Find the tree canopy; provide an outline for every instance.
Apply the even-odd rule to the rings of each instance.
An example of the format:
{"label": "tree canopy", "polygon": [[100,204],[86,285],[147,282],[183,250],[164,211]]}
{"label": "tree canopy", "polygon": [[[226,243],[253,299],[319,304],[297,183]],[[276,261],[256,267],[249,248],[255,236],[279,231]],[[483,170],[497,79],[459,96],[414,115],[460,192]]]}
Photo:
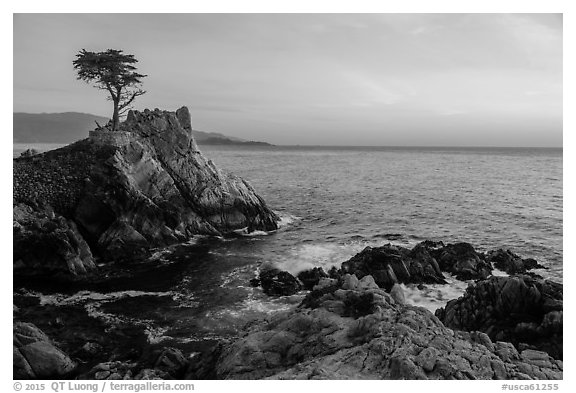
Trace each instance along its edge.
{"label": "tree canopy", "polygon": [[77,74],[77,79],[82,80],[88,83],[94,83],[94,87],[108,92],[108,99],[113,102],[114,108],[112,119],[112,129],[117,131],[119,123],[119,117],[127,111],[132,103],[138,96],[142,95],[146,92],[141,89],[141,79],[147,76],[139,73],[134,65],[138,61],[132,54],[124,54],[122,50],[109,49],[103,52],[93,52],[82,49],[76,56],[76,60],[72,61]]}

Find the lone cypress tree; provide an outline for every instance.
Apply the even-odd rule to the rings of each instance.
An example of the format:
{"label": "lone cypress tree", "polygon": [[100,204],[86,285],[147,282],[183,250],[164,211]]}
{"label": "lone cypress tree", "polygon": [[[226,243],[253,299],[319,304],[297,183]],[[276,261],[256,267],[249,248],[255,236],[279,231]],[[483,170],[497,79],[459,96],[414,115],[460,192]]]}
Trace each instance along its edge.
{"label": "lone cypress tree", "polygon": [[119,117],[130,109],[130,104],[139,96],[143,95],[146,92],[139,87],[142,85],[141,79],[147,76],[136,72],[136,68],[133,64],[138,62],[134,55],[124,54],[122,50],[109,49],[103,52],[93,52],[82,49],[76,56],[76,60],[73,61],[74,68],[77,72],[77,79],[82,80],[88,83],[94,83],[94,87],[99,89],[108,91],[109,95],[108,97],[113,103],[112,130],[117,130],[119,125]]}

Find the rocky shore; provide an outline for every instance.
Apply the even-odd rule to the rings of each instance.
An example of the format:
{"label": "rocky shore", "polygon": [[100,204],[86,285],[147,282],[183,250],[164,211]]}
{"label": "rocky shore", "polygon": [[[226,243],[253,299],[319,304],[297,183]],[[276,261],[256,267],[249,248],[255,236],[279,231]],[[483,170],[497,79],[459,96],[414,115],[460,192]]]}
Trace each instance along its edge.
{"label": "rocky shore", "polygon": [[[410,248],[389,244],[367,248],[326,272],[320,266],[293,275],[268,262],[261,266],[258,277],[242,284],[259,287],[264,295],[275,299],[296,294],[298,305],[249,323],[236,338],[215,340],[197,353],[162,342],[151,343],[145,327],[123,319],[112,323],[97,316],[107,309],[121,308],[138,315],[141,302],[155,301],[167,306],[175,301],[170,294],[159,300],[129,281],[135,277],[149,283],[174,273],[170,264],[156,263],[150,252],[184,242],[199,234],[225,236],[236,231],[277,230],[278,217],[246,181],[219,170],[200,153],[192,137],[190,113],[184,107],[175,112],[155,111],[131,112],[118,133],[98,129],[87,139],[57,150],[14,160],[13,228],[15,281],[13,329],[14,379],[78,378],[83,379],[563,379],[563,287],[536,274],[543,266],[533,259],[521,257],[508,250],[477,251],[471,244],[424,241]],[[423,289],[432,285],[447,285],[453,279],[469,282],[467,292],[434,312],[407,304],[402,285]],[[26,287],[33,282],[51,283],[76,301],[57,306]],[[129,291],[101,309],[87,306],[91,288],[104,289],[94,296],[113,297],[120,287]],[[188,249],[184,259],[174,265],[191,263]]]}
{"label": "rocky shore", "polygon": [[519,351],[510,343],[499,341],[493,342],[487,334],[474,330],[470,332],[454,330],[447,327],[428,310],[403,304],[377,285],[369,274],[360,280],[347,274],[338,284],[314,290],[297,310],[277,315],[250,328],[245,336],[221,350],[219,358],[214,364],[216,378],[223,379],[478,379],[561,379],[563,363],[544,352],[530,349]]}
{"label": "rocky shore", "polygon": [[[366,249],[327,273],[319,267],[302,272],[296,277],[272,267],[263,270],[254,285],[262,285],[269,296],[284,296],[303,291],[307,294],[298,306],[247,325],[238,339],[221,341],[199,353],[191,353],[169,346],[148,344],[142,331],[129,326],[95,326],[88,331],[80,332],[73,327],[73,320],[86,310],[73,307],[67,311],[67,322],[52,319],[45,327],[58,334],[62,348],[34,325],[17,321],[22,317],[28,319],[28,311],[15,308],[14,343],[14,378],[157,379],[563,379],[562,346],[562,285],[539,278],[535,273],[505,277],[491,276],[471,282],[465,294],[434,313],[426,309],[406,304],[400,283],[408,280],[413,283],[440,282],[443,271],[433,281],[426,273],[419,278],[413,272],[427,272],[421,267],[439,265],[434,257],[422,251],[432,243],[424,242],[409,250],[389,245]],[[384,270],[397,279],[391,285],[379,283],[367,270],[376,272]],[[447,255],[441,248],[455,249],[453,245],[436,244],[432,250],[437,255]],[[491,270],[488,254],[477,253],[478,258]],[[35,301],[33,297],[26,301],[21,295],[18,301],[21,306]],[[390,258],[389,251],[407,258]],[[399,269],[412,274],[403,276],[394,272]],[[474,250],[471,245],[457,249]],[[63,311],[52,308],[45,312]],[[76,333],[65,333],[72,328]]]}
{"label": "rocky shore", "polygon": [[[544,267],[532,259],[523,259],[509,251],[497,250],[485,254],[478,252],[468,243],[447,244],[425,241],[410,249],[389,244],[375,248],[367,248],[328,273],[318,268],[298,274],[298,278],[274,268],[261,271],[259,284],[270,295],[288,295],[300,289],[300,282],[313,289],[295,311],[278,315],[250,328],[244,337],[222,349],[218,360],[214,364],[217,378],[248,379],[260,378],[277,379],[562,379],[563,306],[562,285],[544,279],[530,270]],[[449,301],[445,308],[438,309],[435,315],[423,308],[406,305],[400,284],[446,284],[444,271],[460,279],[473,280],[463,297]],[[492,277],[493,265],[511,274],[522,273],[516,276]]]}
{"label": "rocky shore", "polygon": [[[190,113],[185,106],[174,112],[157,110],[131,111],[119,131],[112,131],[104,127],[92,132],[88,138],[56,150],[14,159],[13,186],[13,266],[15,287],[36,282],[69,291],[94,287],[122,286],[121,282],[131,280],[137,272],[159,274],[159,267],[147,260],[153,249],[187,241],[196,235],[224,236],[240,229],[248,233],[255,230],[270,231],[277,229],[278,217],[248,183],[239,177],[221,171],[199,151],[193,138]],[[86,364],[100,360],[123,362],[134,357],[132,348],[140,346],[146,341],[141,330],[126,326],[115,333],[77,307],[51,308],[47,306],[39,307],[40,300],[24,291],[15,293],[14,324],[14,378],[71,378],[87,372]],[[58,342],[49,337],[38,327],[26,321],[35,320],[58,338]],[[154,365],[157,359],[146,359]]]}

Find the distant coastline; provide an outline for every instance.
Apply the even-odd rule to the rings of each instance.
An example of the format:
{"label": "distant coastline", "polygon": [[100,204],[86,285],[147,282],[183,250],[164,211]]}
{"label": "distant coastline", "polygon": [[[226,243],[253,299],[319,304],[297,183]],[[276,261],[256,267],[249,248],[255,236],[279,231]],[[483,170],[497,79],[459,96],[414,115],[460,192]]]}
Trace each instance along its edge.
{"label": "distant coastline", "polygon": [[[27,145],[22,151],[29,147],[45,152],[45,148],[37,148],[32,145],[56,145],[63,146],[88,137],[88,132],[96,127],[96,124],[104,125],[108,122],[108,118],[91,114],[74,112],[56,113],[30,113],[14,112],[13,117],[13,145]],[[274,146],[266,142],[260,141],[251,141],[214,132],[209,132],[197,130],[192,130],[195,141],[200,145],[229,145],[252,146]]]}
{"label": "distant coastline", "polygon": [[[223,139],[215,138],[211,140],[198,141],[198,145],[220,149],[236,148],[276,150],[281,151],[337,151],[378,152],[386,152],[386,151],[399,153],[406,152],[417,152],[440,153],[444,152],[454,154],[460,152],[464,153],[481,154],[489,153],[493,154],[534,155],[563,154],[563,147],[476,147],[428,146],[330,146],[308,145],[275,145],[264,142],[250,141],[231,141]],[[52,150],[68,145],[70,143],[53,143],[31,142],[19,143],[15,142],[13,145],[13,157],[19,157],[22,152],[28,149],[34,149],[40,152]]]}

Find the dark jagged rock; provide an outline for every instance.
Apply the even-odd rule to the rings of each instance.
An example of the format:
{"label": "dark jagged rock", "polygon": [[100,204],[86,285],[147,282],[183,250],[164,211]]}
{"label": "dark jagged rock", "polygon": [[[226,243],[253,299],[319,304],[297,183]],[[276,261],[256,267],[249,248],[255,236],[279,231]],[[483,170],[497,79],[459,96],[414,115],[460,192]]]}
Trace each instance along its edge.
{"label": "dark jagged rock", "polygon": [[34,324],[19,322],[14,322],[13,329],[13,379],[48,379],[61,377],[65,377],[75,370],[76,366],[75,362],[71,360],[69,356],[56,347],[48,337],[39,329]]}
{"label": "dark jagged rock", "polygon": [[47,274],[69,273],[73,275],[86,275],[95,269],[93,257],[88,245],[80,233],[76,225],[72,220],[68,220],[53,211],[50,207],[42,206],[32,206],[20,203],[13,206],[13,219],[14,271],[23,274]]}
{"label": "dark jagged rock", "polygon": [[189,365],[189,362],[181,351],[175,348],[167,347],[148,355],[148,359],[142,359],[139,361],[121,361],[117,360],[99,363],[90,369],[87,373],[80,375],[80,379],[107,380],[144,380],[161,379],[165,380],[178,379],[182,379]]}
{"label": "dark jagged rock", "polygon": [[307,270],[298,273],[297,278],[302,282],[304,289],[308,290],[312,290],[314,286],[318,284],[321,278],[325,278],[329,277],[327,273],[320,267],[314,267],[314,268]]}
{"label": "dark jagged rock", "polygon": [[[460,242],[462,243],[449,244],[440,248],[429,249],[430,252],[437,260],[441,270],[448,272],[456,276],[459,280],[484,279],[490,276],[492,270],[492,266],[484,260],[483,254],[476,252],[473,246],[468,243]],[[428,249],[427,245],[423,246]]]}
{"label": "dark jagged rock", "polygon": [[342,284],[310,293],[305,302],[295,310],[276,314],[254,325],[238,340],[223,347],[213,369],[216,379],[514,379],[561,379],[563,364],[540,351],[518,351],[509,343],[492,341],[485,333],[456,332],[446,327],[433,315],[423,308],[397,304],[384,289],[363,285],[358,281],[347,279],[349,290]]}
{"label": "dark jagged rock", "polygon": [[172,377],[172,378],[179,379],[183,374],[186,370],[189,364],[188,360],[180,350],[175,348],[164,348],[158,356],[154,364],[154,369],[160,370],[166,373]]}
{"label": "dark jagged rock", "polygon": [[[186,240],[196,234],[219,235],[243,228],[250,230],[276,230],[278,218],[248,183],[238,177],[222,172],[199,151],[192,136],[190,113],[184,106],[175,112],[161,111],[131,111],[118,132],[102,130],[92,131],[90,138],[62,148],[32,157],[14,159],[14,222],[19,223],[18,210],[26,210],[24,206],[47,205],[52,206],[57,217],[64,217],[70,226],[76,225],[94,254],[113,260],[132,257],[152,247],[159,247]],[[33,242],[36,238],[23,236],[19,237],[18,250],[25,250],[28,240]],[[61,247],[56,240],[55,248]]]}
{"label": "dark jagged rock", "polygon": [[185,374],[184,379],[199,380],[207,380],[216,379],[216,364],[221,354],[223,347],[223,343],[219,342],[207,352],[203,353],[198,353],[190,360],[190,364]]}
{"label": "dark jagged rock", "polygon": [[265,294],[272,296],[289,296],[294,294],[301,290],[302,286],[296,277],[289,273],[275,268],[269,268],[261,271],[259,277],[260,284],[262,287]]}
{"label": "dark jagged rock", "polygon": [[531,258],[523,259],[509,250],[498,249],[496,250],[489,251],[486,256],[486,261],[498,269],[506,272],[509,274],[523,274],[533,269],[544,269],[545,267],[541,265],[535,260]]}
{"label": "dark jagged rock", "polygon": [[[150,378],[136,378],[135,369],[136,371],[138,367],[136,362],[109,361],[107,362],[100,363],[95,366],[86,373],[80,376],[81,379],[100,380],[122,380],[145,379],[152,379]],[[162,374],[155,371],[154,376],[163,379],[169,379],[167,374]],[[149,375],[149,373],[145,373],[140,377]]]}
{"label": "dark jagged rock", "polygon": [[477,330],[487,333],[493,340],[510,341],[520,349],[532,348],[547,352],[556,359],[562,359],[563,325],[563,305],[562,284],[526,276],[517,277],[492,277],[469,286],[464,296],[448,302],[446,306],[436,311],[436,315],[446,326],[461,330]]}
{"label": "dark jagged rock", "polygon": [[436,261],[431,255],[426,247],[418,245],[411,250],[398,246],[388,244],[381,247],[367,247],[362,251],[347,261],[342,263],[341,268],[342,273],[355,274],[359,279],[369,274],[373,277],[378,286],[390,290],[395,283],[445,283],[444,278]]}

